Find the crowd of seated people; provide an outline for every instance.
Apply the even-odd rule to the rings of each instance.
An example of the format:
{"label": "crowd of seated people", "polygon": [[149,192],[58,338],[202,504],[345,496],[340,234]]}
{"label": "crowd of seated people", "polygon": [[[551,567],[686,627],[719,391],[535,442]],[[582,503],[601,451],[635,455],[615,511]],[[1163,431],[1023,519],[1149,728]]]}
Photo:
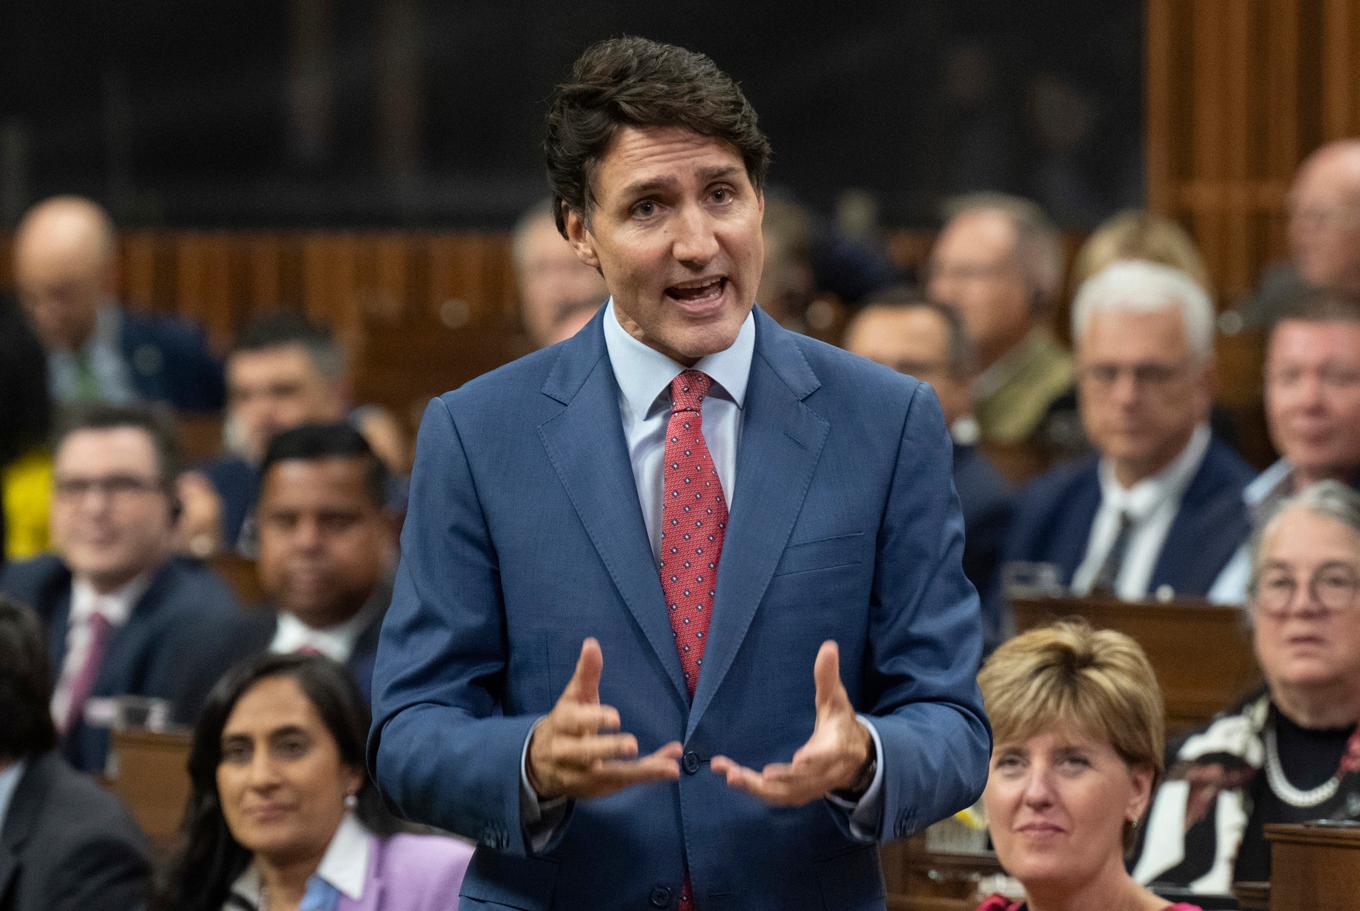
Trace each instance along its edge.
{"label": "crowd of seated people", "polygon": [[[1321,149],[1302,166],[1291,202],[1288,283],[1269,277],[1247,316],[1263,327],[1265,423],[1280,460],[1258,473],[1239,455],[1214,403],[1216,314],[1203,261],[1182,228],[1149,212],[1121,212],[1093,233],[1066,274],[1060,234],[1032,202],[989,192],[956,200],[931,250],[920,287],[886,283],[851,310],[841,344],[853,352],[931,383],[954,439],[954,480],[965,522],[964,568],[980,594],[987,660],[980,678],[997,741],[984,806],[997,856],[1024,891],[983,905],[990,911],[1105,906],[1168,908],[1159,886],[1222,895],[1237,881],[1270,877],[1263,824],[1331,816],[1360,818],[1359,611],[1360,561],[1360,241],[1346,246],[1340,208],[1360,219],[1360,146],[1350,141]],[[408,833],[380,804],[363,768],[369,680],[395,566],[407,448],[389,413],[352,408],[353,366],[326,327],[289,312],[269,313],[244,326],[220,362],[191,323],[131,311],[119,300],[113,221],[91,200],[62,196],[35,205],[18,225],[13,246],[15,304],[0,305],[0,464],[4,485],[0,570],[0,675],[11,675],[47,723],[0,728],[0,842],[22,828],[36,845],[58,837],[30,795],[50,789],[54,807],[81,804],[110,847],[98,871],[62,878],[58,847],[22,855],[28,873],[11,906],[0,866],[0,908],[330,908],[444,908],[469,858],[460,842]],[[1163,751],[1163,709],[1147,658],[1127,636],[1068,624],[1016,636],[1003,582],[1009,561],[1049,565],[1064,591],[1132,600],[1196,597],[1243,606],[1266,687]],[[192,799],[178,851],[153,900],[149,849],[117,802],[84,776],[107,771],[110,734],[130,698],[156,702],[170,724],[192,728]],[[588,328],[605,298],[599,275],[577,262],[545,205],[534,205],[516,226],[512,252],[527,337],[541,347]],[[222,452],[181,471],[172,415],[225,408]],[[265,603],[245,605],[204,559],[229,550],[250,556]],[[1070,304],[1070,352],[1055,321]],[[1029,463],[1007,461],[1018,446],[1038,455]]]}

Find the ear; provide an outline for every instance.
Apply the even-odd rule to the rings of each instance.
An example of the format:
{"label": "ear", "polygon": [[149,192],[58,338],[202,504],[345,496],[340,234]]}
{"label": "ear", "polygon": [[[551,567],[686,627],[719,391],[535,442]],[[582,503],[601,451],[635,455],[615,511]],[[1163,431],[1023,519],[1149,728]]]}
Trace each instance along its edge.
{"label": "ear", "polygon": [[362,769],[346,765],[341,767],[341,778],[345,795],[357,795],[362,788],[364,781],[364,773]]}
{"label": "ear", "polygon": [[573,208],[567,207],[564,220],[568,242],[577,256],[582,262],[598,271],[600,267],[600,261],[595,251],[594,238],[582,214]]}
{"label": "ear", "polygon": [[1149,804],[1151,796],[1151,788],[1154,775],[1153,769],[1149,766],[1144,765],[1130,766],[1132,790],[1129,801],[1126,807],[1125,816],[1126,820],[1136,821],[1141,819]]}

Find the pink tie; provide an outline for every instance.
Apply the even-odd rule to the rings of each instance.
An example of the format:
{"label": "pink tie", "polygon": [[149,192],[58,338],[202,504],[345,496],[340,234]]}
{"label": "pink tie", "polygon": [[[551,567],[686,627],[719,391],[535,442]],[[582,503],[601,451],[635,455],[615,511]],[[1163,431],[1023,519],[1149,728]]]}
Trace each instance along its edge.
{"label": "pink tie", "polygon": [[60,729],[63,736],[75,728],[83,715],[84,705],[93,689],[102,666],[112,627],[104,615],[96,611],[89,616],[87,622],[90,633],[89,642],[84,661],[71,685],[67,715]]}
{"label": "pink tie", "polygon": [[[660,539],[660,577],[676,646],[689,694],[692,699],[700,673],[715,596],[719,562],[729,515],[714,463],[702,433],[702,401],[710,389],[711,378],[702,372],[686,369],[671,382],[672,406],[664,448],[662,533]],[[682,909],[693,909],[692,886],[686,870],[679,904]]]}

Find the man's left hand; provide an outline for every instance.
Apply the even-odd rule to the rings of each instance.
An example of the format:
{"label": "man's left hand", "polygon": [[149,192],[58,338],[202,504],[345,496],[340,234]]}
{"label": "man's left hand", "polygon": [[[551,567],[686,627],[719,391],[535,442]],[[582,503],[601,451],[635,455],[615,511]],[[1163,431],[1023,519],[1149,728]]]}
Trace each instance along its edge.
{"label": "man's left hand", "polygon": [[816,720],[811,738],[793,754],[791,763],[771,763],[758,772],[744,767],[724,756],[714,756],[711,762],[712,772],[725,776],[729,787],[747,792],[773,805],[801,806],[822,798],[832,791],[849,789],[858,783],[870,758],[873,738],[858,719],[839,676],[839,657],[837,643],[829,640],[821,645],[814,664]]}

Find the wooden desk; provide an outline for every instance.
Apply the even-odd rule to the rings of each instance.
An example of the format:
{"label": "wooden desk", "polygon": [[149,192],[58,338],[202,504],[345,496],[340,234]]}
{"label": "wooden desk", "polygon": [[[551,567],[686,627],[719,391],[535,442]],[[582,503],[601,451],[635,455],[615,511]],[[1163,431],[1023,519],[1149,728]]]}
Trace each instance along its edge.
{"label": "wooden desk", "polygon": [[1227,708],[1259,683],[1260,676],[1241,609],[1188,600],[1165,602],[1128,602],[1104,598],[1053,597],[1014,599],[1012,603],[1018,630],[1024,631],[1064,617],[1081,616],[1097,628],[1118,630],[1134,638],[1145,649],[1163,690],[1169,732],[1204,724],[1217,712]]}
{"label": "wooden desk", "polygon": [[160,733],[143,730],[112,731],[110,748],[117,774],[109,781],[109,787],[127,807],[152,842],[157,854],[164,856],[179,830],[191,789],[187,765],[191,738],[187,730]]}
{"label": "wooden desk", "polygon": [[1270,911],[1340,911],[1344,909],[1360,909],[1360,828],[1333,828],[1308,825],[1277,825],[1265,825],[1265,835],[1271,846]]}

